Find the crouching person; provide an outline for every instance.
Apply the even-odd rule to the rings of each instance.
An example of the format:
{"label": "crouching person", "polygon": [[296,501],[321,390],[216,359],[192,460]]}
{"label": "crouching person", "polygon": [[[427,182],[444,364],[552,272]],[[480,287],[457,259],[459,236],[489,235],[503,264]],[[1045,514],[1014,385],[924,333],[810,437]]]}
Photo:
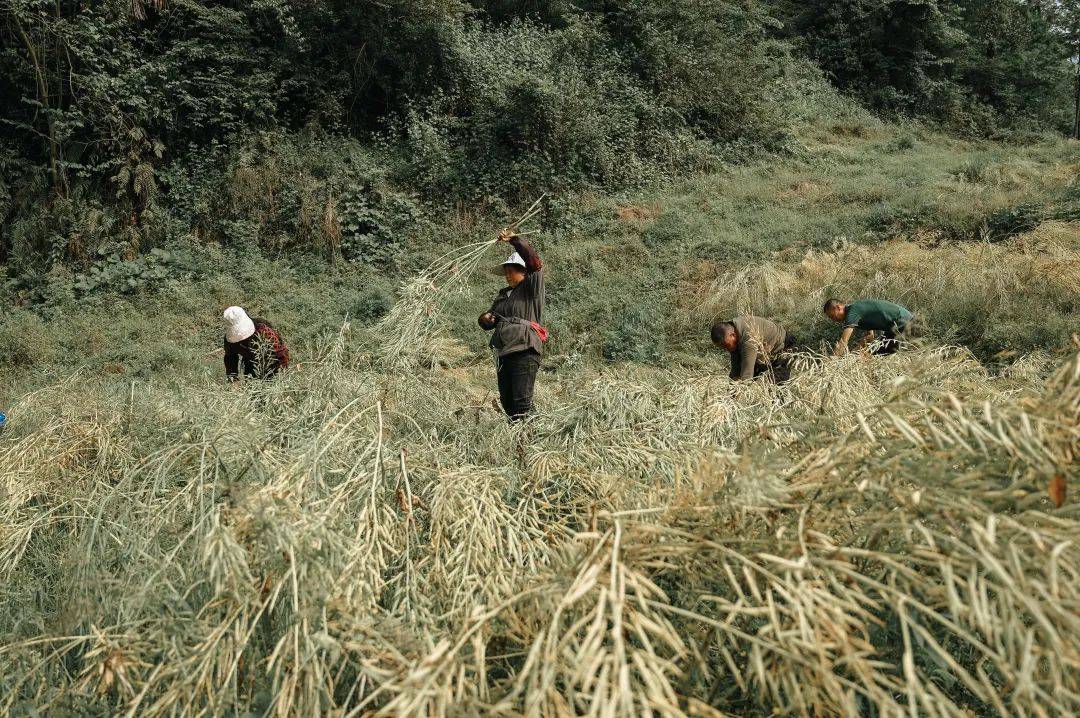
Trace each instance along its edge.
{"label": "crouching person", "polygon": [[711,331],[712,340],[715,346],[730,352],[731,366],[730,378],[737,381],[753,379],[763,375],[779,384],[786,382],[790,377],[792,358],[790,353],[795,344],[795,339],[781,326],[764,318],[748,315],[736,317],[729,321],[715,323]]}
{"label": "crouching person", "polygon": [[534,384],[541,362],[542,346],[547,337],[547,330],[541,325],[545,296],[544,273],[541,259],[531,245],[523,238],[504,230],[499,237],[500,241],[510,243],[514,251],[498,270],[508,284],[496,296],[489,311],[479,317],[478,322],[482,329],[493,332],[490,342],[497,364],[497,379],[501,405],[512,423],[527,417],[532,410]]}
{"label": "crouching person", "polygon": [[289,355],[287,347],[280,333],[267,321],[259,318],[250,318],[243,308],[234,305],[224,311],[225,332],[224,343],[224,360],[227,380],[237,381],[241,372],[247,377],[256,378],[270,378],[289,366]]}
{"label": "crouching person", "polygon": [[874,355],[889,355],[897,352],[900,347],[903,336],[909,333],[914,317],[909,310],[898,304],[884,300],[868,299],[845,303],[837,299],[829,299],[823,306],[824,315],[832,321],[843,325],[842,333],[836,344],[834,354],[840,357],[848,352],[850,339],[857,328],[866,332],[863,343],[873,340],[876,336],[880,336],[880,345],[873,351]]}

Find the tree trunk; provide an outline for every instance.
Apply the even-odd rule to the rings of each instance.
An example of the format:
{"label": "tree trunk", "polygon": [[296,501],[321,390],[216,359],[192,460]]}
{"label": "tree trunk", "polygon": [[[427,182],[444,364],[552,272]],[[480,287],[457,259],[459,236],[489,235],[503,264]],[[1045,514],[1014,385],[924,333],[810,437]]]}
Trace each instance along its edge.
{"label": "tree trunk", "polygon": [[38,100],[45,112],[45,117],[48,130],[47,138],[50,152],[50,166],[54,188],[59,195],[66,196],[68,187],[66,174],[60,163],[61,147],[57,137],[50,99],[47,71],[45,67],[44,49],[36,46],[22,25],[17,16],[13,16],[15,27],[23,42],[28,56],[33,66],[38,93]]}
{"label": "tree trunk", "polygon": [[1073,135],[1074,139],[1080,139],[1080,62],[1077,63],[1076,80],[1074,96],[1075,103],[1074,112],[1074,131]]}

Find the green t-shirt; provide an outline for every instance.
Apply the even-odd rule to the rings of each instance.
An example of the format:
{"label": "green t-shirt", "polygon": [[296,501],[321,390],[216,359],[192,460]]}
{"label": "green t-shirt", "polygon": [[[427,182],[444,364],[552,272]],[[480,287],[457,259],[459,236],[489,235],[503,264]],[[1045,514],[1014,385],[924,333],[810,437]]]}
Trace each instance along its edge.
{"label": "green t-shirt", "polygon": [[905,308],[895,303],[883,300],[870,299],[856,301],[848,305],[844,323],[844,327],[854,327],[869,331],[903,331],[914,316]]}

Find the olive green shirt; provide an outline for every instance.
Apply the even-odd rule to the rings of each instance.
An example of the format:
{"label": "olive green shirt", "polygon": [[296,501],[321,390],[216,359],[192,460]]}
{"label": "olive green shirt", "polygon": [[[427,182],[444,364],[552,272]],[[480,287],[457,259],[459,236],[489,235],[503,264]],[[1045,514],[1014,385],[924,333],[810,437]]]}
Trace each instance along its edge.
{"label": "olive green shirt", "polygon": [[788,333],[783,327],[769,320],[757,316],[747,315],[734,318],[731,322],[735,327],[738,335],[738,342],[735,350],[731,352],[731,380],[748,380],[753,378],[755,366],[759,364],[768,364],[777,358],[784,348]]}

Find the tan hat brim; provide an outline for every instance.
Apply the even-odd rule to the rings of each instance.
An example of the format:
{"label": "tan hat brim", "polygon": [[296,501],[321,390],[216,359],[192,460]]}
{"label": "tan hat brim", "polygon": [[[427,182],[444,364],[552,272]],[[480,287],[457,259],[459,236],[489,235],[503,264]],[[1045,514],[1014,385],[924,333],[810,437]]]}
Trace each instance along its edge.
{"label": "tan hat brim", "polygon": [[492,268],[491,272],[494,276],[503,277],[504,275],[504,268],[507,266],[512,266],[520,268],[523,272],[528,269],[525,265],[512,262],[505,262]]}

